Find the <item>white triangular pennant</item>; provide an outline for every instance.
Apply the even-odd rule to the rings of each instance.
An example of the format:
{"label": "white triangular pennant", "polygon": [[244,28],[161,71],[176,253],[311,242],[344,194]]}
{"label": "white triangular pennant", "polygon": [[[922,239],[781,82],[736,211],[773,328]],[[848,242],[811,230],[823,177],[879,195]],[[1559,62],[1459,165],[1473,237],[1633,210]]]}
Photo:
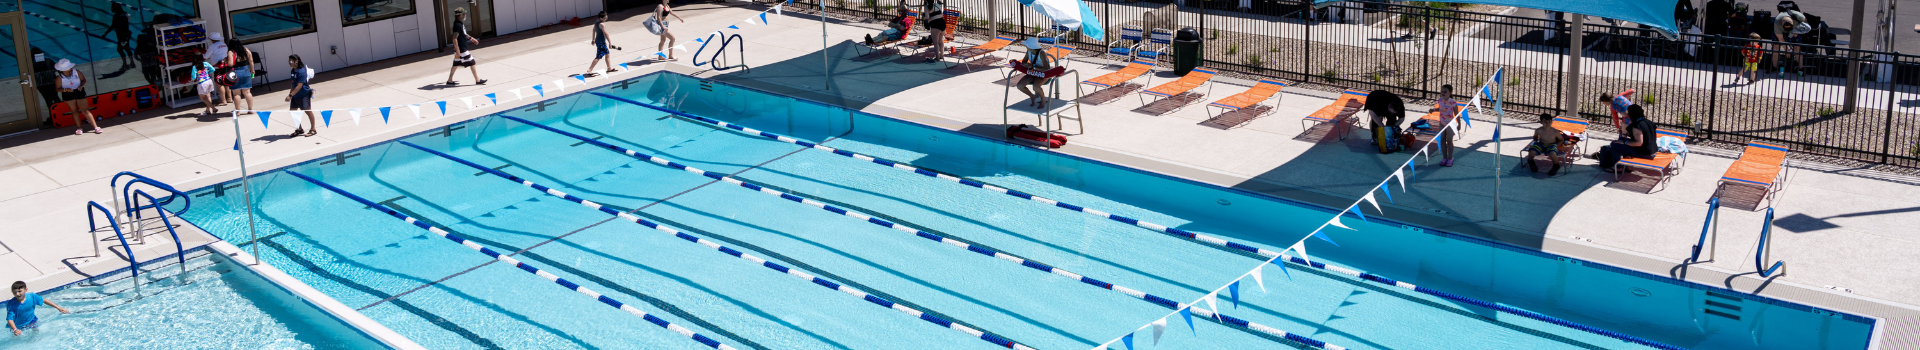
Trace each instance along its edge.
{"label": "white triangular pennant", "polygon": [[1405,188],[1405,179],[1402,170],[1398,169],[1393,173],[1390,177],[1397,180],[1404,192]]}
{"label": "white triangular pennant", "polygon": [[360,123],[361,112],[362,108],[356,108],[347,110],[355,126],[358,126]]}
{"label": "white triangular pennant", "polygon": [[772,8],[773,12],[777,15],[782,15],[782,9],[784,6],[784,4],[780,5],[778,5]]}
{"label": "white triangular pennant", "polygon": [[564,79],[557,79],[549,86],[555,89],[556,93],[564,91]]}
{"label": "white triangular pennant", "polygon": [[284,113],[278,113],[280,114],[289,115],[297,129],[303,129],[305,113],[298,113],[286,112]]}
{"label": "white triangular pennant", "polygon": [[1265,263],[1255,267],[1252,272],[1251,275],[1256,282],[1257,286],[1261,289],[1263,293],[1268,292],[1264,286],[1263,277],[1263,270],[1266,265]]}
{"label": "white triangular pennant", "polygon": [[1154,340],[1153,344],[1157,345],[1167,325],[1168,320],[1164,317],[1150,323]]}
{"label": "white triangular pennant", "polygon": [[1376,198],[1375,200],[1374,195],[1371,191],[1366,195],[1362,197],[1361,196],[1361,200],[1368,203],[1373,205],[1377,212],[1383,212],[1378,204]]}
{"label": "white triangular pennant", "polygon": [[510,94],[511,93],[515,96],[514,100],[518,100],[524,98],[524,96],[519,88],[509,90]]}
{"label": "white triangular pennant", "polygon": [[413,116],[417,119],[421,119],[422,117],[420,113],[420,104],[412,104],[407,106]]}
{"label": "white triangular pennant", "polygon": [[474,110],[473,97],[471,96],[459,98],[464,104],[468,110]]}
{"label": "white triangular pennant", "polygon": [[1203,300],[1207,305],[1207,310],[1217,319],[1219,315],[1217,305],[1217,292],[1206,295]]}
{"label": "white triangular pennant", "polygon": [[1336,216],[1327,223],[1330,225],[1348,229],[1351,230],[1353,229],[1343,224],[1340,220],[1340,216]]}
{"label": "white triangular pennant", "polygon": [[684,45],[676,45],[671,48],[672,49],[678,50],[682,52],[686,52],[687,50]]}
{"label": "white triangular pennant", "polygon": [[1294,243],[1289,249],[1296,252],[1300,254],[1300,257],[1310,265],[1311,263],[1311,259],[1307,252],[1304,244],[1304,240]]}

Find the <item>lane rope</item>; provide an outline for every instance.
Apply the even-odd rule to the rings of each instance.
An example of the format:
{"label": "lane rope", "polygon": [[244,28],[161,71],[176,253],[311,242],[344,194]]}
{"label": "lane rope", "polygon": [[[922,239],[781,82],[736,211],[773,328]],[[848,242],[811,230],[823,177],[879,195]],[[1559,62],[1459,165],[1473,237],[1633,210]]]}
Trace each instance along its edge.
{"label": "lane rope", "polygon": [[[823,287],[841,292],[883,307],[889,308],[937,325],[943,326],[1010,349],[1033,350],[1033,348],[1006,338],[936,316],[846,285],[837,283],[749,254],[685,233],[678,229],[650,221],[531,181],[405,141],[398,142],[520,184],[552,196],[557,197],[618,217],[623,220],[642,225],[687,241],[749,261],[772,270],[786,274]],[[695,172],[699,169],[685,168]]]}
{"label": "lane rope", "polygon": [[[789,201],[813,207],[965,250],[1017,264],[1033,269],[1073,279],[1082,283],[1113,291],[1171,309],[1178,309],[1189,306],[1173,300],[1099,280],[1045,264],[1039,263],[987,247],[972,244],[883,219],[875,215],[847,209],[746,182],[725,174],[698,169],[665,159],[560,130],[516,117],[501,115],[501,117],[573,138],[606,149],[649,162],[715,179]],[[1340,350],[1345,348],[1248,321],[1196,308],[1193,313],[1225,324],[1330,350]],[[527,181],[501,173],[495,175],[504,176],[529,186],[539,186]],[[535,187],[558,197],[565,194],[543,187]],[[618,213],[596,205],[588,206],[611,213]],[[478,169],[493,170],[477,164],[465,163]],[[586,200],[571,197],[562,197],[582,203]],[[419,146],[413,146],[426,151],[439,153]]]}
{"label": "lane rope", "polygon": [[[1683,348],[1635,336],[1606,330],[1543,314],[1418,286],[1361,271],[1341,267],[1315,263],[1273,250],[1260,248],[1207,235],[1156,224],[1021,192],[873,156],[837,149],[787,136],[755,129],[598,92],[589,92],[595,95],[644,107],[747,134],[861,160],[903,171],[1054,206],[1144,228],[1172,236],[1254,254],[1355,277],[1362,280],[1401,288],[1450,300],[1466,303],[1632,343],[1663,349],[1674,350]],[[1196,314],[1203,310],[1195,308]]]}
{"label": "lane rope", "polygon": [[723,350],[736,350],[736,349],[688,329],[652,315],[619,301],[502,254],[409,216],[326,183],[288,169],[287,173],[384,213],[476,251],[562,286],[597,300],[605,304],[642,318],[648,322],[682,335],[711,348]]}

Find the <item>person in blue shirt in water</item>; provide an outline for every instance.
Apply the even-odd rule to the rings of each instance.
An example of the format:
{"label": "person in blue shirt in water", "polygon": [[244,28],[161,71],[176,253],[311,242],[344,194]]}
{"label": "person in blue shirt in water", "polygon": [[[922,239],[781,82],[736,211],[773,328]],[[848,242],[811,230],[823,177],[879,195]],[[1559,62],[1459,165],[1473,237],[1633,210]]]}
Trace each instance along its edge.
{"label": "person in blue shirt in water", "polygon": [[7,325],[15,336],[22,335],[22,330],[31,328],[37,325],[38,320],[34,309],[41,304],[53,307],[64,314],[71,313],[67,310],[51,301],[45,300],[35,293],[28,292],[26,284],[22,281],[12,282],[11,289],[14,298],[6,299],[5,304]]}

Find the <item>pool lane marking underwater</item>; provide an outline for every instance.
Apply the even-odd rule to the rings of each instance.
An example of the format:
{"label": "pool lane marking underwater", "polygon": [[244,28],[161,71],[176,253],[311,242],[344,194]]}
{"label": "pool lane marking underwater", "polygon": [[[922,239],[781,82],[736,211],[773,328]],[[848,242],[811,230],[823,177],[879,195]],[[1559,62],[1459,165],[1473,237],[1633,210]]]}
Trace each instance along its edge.
{"label": "pool lane marking underwater", "polygon": [[[1117,292],[1170,309],[1179,309],[1188,306],[1173,300],[1077,274],[1063,269],[1028,260],[987,247],[971,244],[882,219],[873,215],[842,208],[745,182],[728,175],[706,171],[677,163],[660,157],[638,152],[508,115],[499,115],[501,117],[590,143],[602,148],[654,163],[733,184],[758,192],[856,219],[976,253],[1018,264],[1029,268],[1070,278],[1086,284]],[[1308,344],[1324,343],[1274,328],[1206,310],[1194,309],[1195,313],[1217,322],[1255,332]],[[589,202],[541,186],[536,188],[548,193],[585,204]],[[539,186],[529,181],[501,173],[495,174],[530,186]],[[442,156],[459,161],[477,169],[491,169],[442,154]],[[436,154],[441,153],[402,141],[402,143]],[[611,213],[617,213],[594,204],[587,206]],[[657,225],[647,224],[642,219],[642,224],[658,229]],[[1308,341],[1293,340],[1295,336]]]}
{"label": "pool lane marking underwater", "polygon": [[[919,168],[900,162],[839,149],[787,136],[755,129],[598,92],[588,92],[594,95],[644,107],[751,135],[853,158],[907,172],[1042,203],[1148,229],[1156,232],[1240,251],[1255,253],[1268,258],[1279,256],[1280,260],[1344,274],[1368,281],[1397,287],[1450,300],[1466,303],[1624,341],[1669,350],[1684,348],[1586,325],[1547,315],[1431,289],[1369,273],[1337,266],[1314,263],[1283,253],[1118,215],[1054,200],[935,171]],[[1325,235],[1317,230],[1314,235]]]}
{"label": "pool lane marking underwater", "polygon": [[760,265],[769,269],[802,279],[813,284],[844,293],[880,306],[895,310],[931,323],[959,331],[1006,348],[1032,350],[1033,348],[998,335],[971,327],[880,297],[854,287],[837,283],[749,254],[685,233],[678,229],[650,221],[537,183],[479,165],[466,160],[405,141],[398,141],[403,144],[520,184],[552,196],[558,197],[653,229]]}
{"label": "pool lane marking underwater", "polygon": [[318,180],[288,169],[287,173],[367,206],[375,208],[384,213],[476,251],[567,288],[595,299],[603,303],[642,318],[649,322],[694,340],[714,349],[727,350],[737,350],[732,347],[655,316],[616,300],[504,255],[433,226]]}

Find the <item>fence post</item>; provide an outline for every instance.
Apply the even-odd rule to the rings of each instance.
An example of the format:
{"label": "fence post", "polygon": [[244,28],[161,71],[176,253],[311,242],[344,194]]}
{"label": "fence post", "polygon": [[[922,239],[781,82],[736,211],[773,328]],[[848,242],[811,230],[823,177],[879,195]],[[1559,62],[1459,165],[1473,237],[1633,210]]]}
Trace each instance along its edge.
{"label": "fence post", "polygon": [[[1881,164],[1890,164],[1891,160],[1891,135],[1894,131],[1893,125],[1895,100],[1898,83],[1897,79],[1888,78],[1886,87],[1888,91],[1887,103],[1885,108],[1886,114],[1883,136],[1883,149],[1881,153],[1882,160]],[[1898,66],[1894,64],[1898,57],[1887,55],[1879,55],[1882,57],[1887,57],[1889,66]]]}
{"label": "fence post", "polygon": [[1311,12],[1311,2],[1303,0],[1301,1],[1307,4],[1310,9],[1306,12],[1303,22],[1305,25],[1303,42],[1303,49],[1305,53],[1302,60],[1302,67],[1303,77],[1302,82],[1306,82],[1310,80],[1313,75],[1311,64],[1313,56],[1312,44],[1313,40],[1312,30],[1316,16]]}
{"label": "fence post", "polygon": [[[1705,135],[1695,135],[1707,139],[1712,139],[1714,128],[1713,121],[1716,109],[1717,109],[1718,93],[1721,88],[1718,82],[1718,76],[1722,61],[1720,55],[1723,50],[1718,44],[1722,41],[1717,37],[1713,37],[1715,45],[1710,48],[1714,51],[1712,60],[1709,64],[1713,67],[1711,76],[1710,89],[1709,108],[1703,116],[1707,121],[1707,132],[1701,133],[1696,130],[1696,133]],[[1703,45],[1702,48],[1708,48]]]}

